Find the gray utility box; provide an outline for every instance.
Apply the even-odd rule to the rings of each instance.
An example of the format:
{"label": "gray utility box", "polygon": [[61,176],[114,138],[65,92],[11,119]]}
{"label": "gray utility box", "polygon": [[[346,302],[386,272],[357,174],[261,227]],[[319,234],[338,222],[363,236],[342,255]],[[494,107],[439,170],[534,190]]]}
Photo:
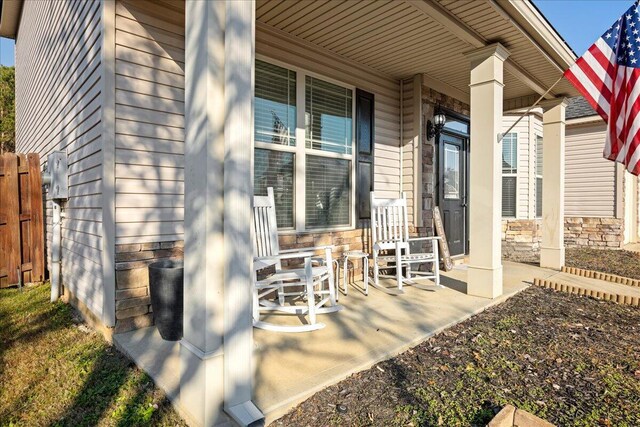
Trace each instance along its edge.
{"label": "gray utility box", "polygon": [[47,160],[47,172],[50,177],[50,181],[48,191],[48,197],[51,199],[68,199],[68,165],[66,152],[62,151],[55,151],[48,155]]}

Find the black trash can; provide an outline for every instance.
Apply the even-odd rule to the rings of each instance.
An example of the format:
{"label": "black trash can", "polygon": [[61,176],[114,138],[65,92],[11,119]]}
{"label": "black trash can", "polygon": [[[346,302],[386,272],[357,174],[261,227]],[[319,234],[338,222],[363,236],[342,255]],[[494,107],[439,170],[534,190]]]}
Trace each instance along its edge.
{"label": "black trash can", "polygon": [[183,334],[183,261],[177,260],[166,260],[150,264],[148,268],[149,272],[149,282],[151,301],[155,323],[162,338],[169,341],[177,341],[181,339]]}

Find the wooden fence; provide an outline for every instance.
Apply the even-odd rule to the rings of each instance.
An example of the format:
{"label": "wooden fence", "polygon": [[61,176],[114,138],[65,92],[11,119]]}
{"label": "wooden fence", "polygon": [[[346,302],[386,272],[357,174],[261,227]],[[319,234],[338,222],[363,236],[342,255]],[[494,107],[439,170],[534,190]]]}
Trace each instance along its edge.
{"label": "wooden fence", "polygon": [[0,157],[0,288],[9,286],[18,283],[20,275],[23,283],[44,281],[45,258],[43,221],[44,217],[40,163],[39,154],[31,154],[5,154]]}

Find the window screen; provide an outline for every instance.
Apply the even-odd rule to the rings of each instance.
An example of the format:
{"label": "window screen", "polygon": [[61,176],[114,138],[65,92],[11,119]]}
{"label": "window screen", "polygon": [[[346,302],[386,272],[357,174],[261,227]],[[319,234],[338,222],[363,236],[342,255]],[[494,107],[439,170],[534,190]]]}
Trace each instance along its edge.
{"label": "window screen", "polygon": [[503,144],[502,149],[502,170],[503,174],[509,174],[517,172],[517,135],[514,133],[510,133],[505,135],[502,141]]}
{"label": "window screen", "polygon": [[516,205],[515,201],[516,187],[516,176],[502,176],[502,217],[516,217]]}
{"label": "window screen", "polygon": [[255,96],[254,123],[255,141],[282,145],[295,146],[296,110],[296,72],[261,61],[256,60],[255,81]]}
{"label": "window screen", "polygon": [[294,207],[293,203],[294,187],[294,153],[271,150],[261,149],[255,149],[254,176],[254,195],[267,196],[267,187],[272,187],[274,192],[277,222],[278,228],[292,228],[294,225]]}
{"label": "window screen", "polygon": [[502,141],[502,202],[502,217],[516,217],[517,180],[517,134],[510,133],[505,135]]}
{"label": "window screen", "polygon": [[537,136],[536,141],[536,214],[537,218],[542,216],[542,188],[543,166],[543,139],[541,136]]}
{"label": "window screen", "polygon": [[305,196],[306,218],[306,226],[313,228],[333,226],[350,226],[350,160],[307,155],[306,160],[306,192]]}
{"label": "window screen", "polygon": [[353,124],[352,117],[353,99],[352,90],[308,76],[305,81],[305,124],[306,148],[345,154],[352,154],[352,132]]}

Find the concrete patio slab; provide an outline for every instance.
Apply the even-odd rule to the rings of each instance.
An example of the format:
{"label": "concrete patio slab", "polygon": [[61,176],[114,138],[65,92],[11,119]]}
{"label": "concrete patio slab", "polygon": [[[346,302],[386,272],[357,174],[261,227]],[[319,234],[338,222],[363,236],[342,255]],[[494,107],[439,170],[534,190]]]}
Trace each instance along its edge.
{"label": "concrete patio slab", "polygon": [[[454,270],[443,274],[442,281],[444,288],[420,289],[407,286],[403,295],[391,296],[371,287],[369,296],[365,296],[355,285],[350,288],[348,296],[341,295],[340,302],[346,308],[340,312],[320,316],[320,320],[327,325],[324,329],[310,333],[294,334],[282,334],[254,329],[255,402],[265,414],[268,423],[283,415],[294,406],[316,392],[380,361],[400,353],[448,327],[503,301],[532,283],[534,277],[547,278],[559,273],[532,265],[504,262],[504,295],[493,300],[466,295],[467,265],[456,266]],[[144,370],[175,400],[179,389],[179,344],[162,341],[155,327],[115,335],[115,343]],[[271,321],[283,323],[299,324],[302,320],[294,316],[274,316]]]}

